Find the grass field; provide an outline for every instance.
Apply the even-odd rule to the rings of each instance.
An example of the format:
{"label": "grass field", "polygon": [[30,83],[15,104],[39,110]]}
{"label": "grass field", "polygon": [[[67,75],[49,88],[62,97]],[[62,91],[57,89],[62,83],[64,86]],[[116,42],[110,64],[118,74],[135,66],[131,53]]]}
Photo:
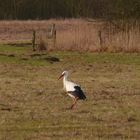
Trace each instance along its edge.
{"label": "grass field", "polygon": [[[0,140],[50,140],[83,140],[87,139],[94,140],[140,140],[140,61],[140,55],[136,53],[131,54],[127,53],[84,53],[63,51],[63,52],[58,51],[50,52],[32,52],[31,47],[23,47],[7,46],[0,45]],[[80,84],[84,91],[87,97],[87,101],[79,101],[76,108],[73,110],[68,109],[72,103],[72,99],[66,95],[65,91],[63,91],[62,81],[57,80],[63,70],[69,70],[70,74],[70,79]],[[60,58],[60,62],[50,62],[45,59],[49,56]]]}

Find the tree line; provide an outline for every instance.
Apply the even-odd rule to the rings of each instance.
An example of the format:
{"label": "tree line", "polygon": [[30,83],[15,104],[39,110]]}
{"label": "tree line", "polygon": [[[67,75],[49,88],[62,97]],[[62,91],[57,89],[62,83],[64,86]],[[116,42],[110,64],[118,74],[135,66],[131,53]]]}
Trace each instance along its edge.
{"label": "tree line", "polygon": [[15,19],[19,19],[23,20],[28,19],[40,19],[61,18],[73,18],[71,17],[77,18],[82,17],[95,18],[116,19],[136,19],[136,20],[140,19],[140,0],[0,0],[0,19],[10,19],[8,20]]}

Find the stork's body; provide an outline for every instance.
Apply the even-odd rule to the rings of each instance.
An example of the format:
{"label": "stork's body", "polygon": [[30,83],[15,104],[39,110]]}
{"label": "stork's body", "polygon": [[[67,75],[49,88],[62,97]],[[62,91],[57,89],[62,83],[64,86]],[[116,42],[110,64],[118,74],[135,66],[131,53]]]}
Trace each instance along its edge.
{"label": "stork's body", "polygon": [[68,76],[68,71],[64,71],[60,77],[59,80],[62,76],[63,78],[63,84],[64,88],[68,94],[68,95],[74,99],[74,102],[72,106],[71,107],[72,110],[76,104],[76,103],[78,100],[82,100],[86,99],[86,97],[83,92],[80,86],[77,84],[68,80],[67,78]]}

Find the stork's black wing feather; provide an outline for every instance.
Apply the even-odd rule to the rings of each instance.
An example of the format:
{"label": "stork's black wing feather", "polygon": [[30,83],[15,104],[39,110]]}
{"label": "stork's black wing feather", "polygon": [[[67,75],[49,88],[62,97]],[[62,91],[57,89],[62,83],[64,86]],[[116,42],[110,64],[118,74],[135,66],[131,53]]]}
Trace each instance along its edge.
{"label": "stork's black wing feather", "polygon": [[76,89],[73,91],[72,91],[67,92],[71,94],[75,97],[79,97],[78,98],[83,100],[87,98],[86,97],[84,93],[80,87],[78,86],[73,87]]}
{"label": "stork's black wing feather", "polygon": [[79,99],[86,99],[86,97],[83,91],[82,90],[79,86],[77,86],[73,87],[77,90],[74,91],[78,94]]}

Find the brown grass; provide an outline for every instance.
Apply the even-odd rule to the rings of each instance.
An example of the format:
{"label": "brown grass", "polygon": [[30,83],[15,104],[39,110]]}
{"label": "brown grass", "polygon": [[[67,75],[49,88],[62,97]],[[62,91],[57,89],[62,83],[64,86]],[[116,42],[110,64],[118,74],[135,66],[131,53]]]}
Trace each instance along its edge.
{"label": "brown grass", "polygon": [[[32,31],[35,30],[37,31],[37,42],[42,38],[46,40],[47,36],[47,34],[49,34],[51,26],[54,22],[56,24],[57,32],[57,37],[56,46],[54,49],[53,46],[49,41],[49,46],[51,50],[55,49],[60,50],[68,50],[89,51],[98,51],[119,52],[140,52],[140,38],[139,40],[140,35],[140,31],[138,26],[134,26],[133,28],[128,28],[127,26],[128,29],[123,31],[116,28],[111,25],[99,20],[95,20],[89,21],[82,19],[75,19],[57,20],[51,19],[53,20],[41,21],[30,21],[32,20],[26,21],[0,21],[0,42],[4,43],[11,42],[30,42],[32,38]],[[98,34],[100,30],[102,34],[101,39],[102,37],[102,45],[100,42],[99,36]]]}
{"label": "brown grass", "polygon": [[[140,85],[139,87],[140,79],[140,62],[139,60],[140,56],[136,54],[124,54],[120,53],[116,54],[106,53],[95,53],[63,52],[49,52],[40,56],[34,52],[30,52],[31,48],[15,47],[11,48],[11,46],[0,46],[0,52],[7,56],[0,56],[0,132],[0,139],[3,140],[100,140],[139,140],[140,132]],[[78,101],[76,108],[73,110],[66,109],[72,104],[72,100],[63,90],[62,81],[57,80],[62,71],[67,68],[69,70],[70,74],[69,78],[81,85],[88,99],[84,101]],[[49,63],[45,60],[41,59],[49,56],[57,56],[62,61],[55,63]],[[28,60],[20,60],[21,55],[28,57]],[[13,54],[16,56],[8,58],[8,54]]]}
{"label": "brown grass", "polygon": [[47,49],[47,43],[45,42],[46,41],[41,38],[38,45],[37,49],[40,51],[48,50]]}

